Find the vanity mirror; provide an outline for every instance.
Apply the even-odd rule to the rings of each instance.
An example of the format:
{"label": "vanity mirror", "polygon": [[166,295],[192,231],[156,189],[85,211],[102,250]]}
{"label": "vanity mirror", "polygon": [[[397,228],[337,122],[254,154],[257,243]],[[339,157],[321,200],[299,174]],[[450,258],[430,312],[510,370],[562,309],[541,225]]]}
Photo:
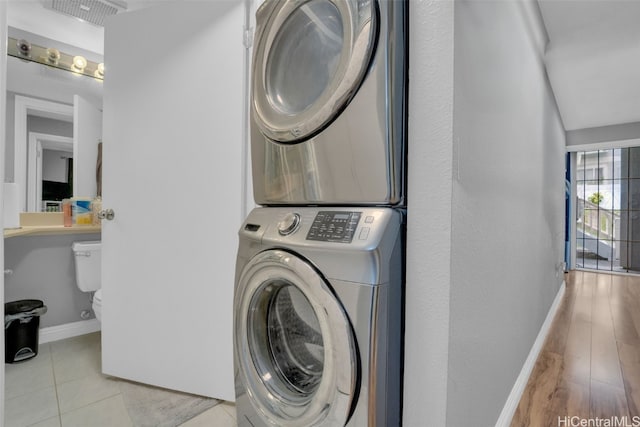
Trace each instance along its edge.
{"label": "vanity mirror", "polygon": [[[96,181],[96,165],[98,153],[98,144],[102,136],[102,81],[72,72],[9,56],[7,60],[7,113],[5,182],[15,182],[18,186],[18,210],[32,212],[56,210],[61,199],[73,196],[93,197],[97,194]],[[54,45],[65,51],[77,52],[85,55],[95,61],[102,61],[98,55],[70,46],[59,44],[27,32],[9,28],[9,36],[45,46]]]}

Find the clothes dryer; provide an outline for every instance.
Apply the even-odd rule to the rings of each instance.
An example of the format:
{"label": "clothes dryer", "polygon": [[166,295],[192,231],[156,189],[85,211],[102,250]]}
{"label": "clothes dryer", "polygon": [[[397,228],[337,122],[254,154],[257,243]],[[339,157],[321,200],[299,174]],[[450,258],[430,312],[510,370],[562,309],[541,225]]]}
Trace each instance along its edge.
{"label": "clothes dryer", "polygon": [[237,421],[239,427],[320,427],[392,427],[400,425],[401,391],[401,338],[404,222],[402,211],[388,208],[355,208],[271,207],[252,210],[241,228],[234,298],[234,349]]}
{"label": "clothes dryer", "polygon": [[252,91],[250,116],[254,198],[259,205],[404,205],[407,62],[407,0],[266,0],[258,10],[252,64]]}

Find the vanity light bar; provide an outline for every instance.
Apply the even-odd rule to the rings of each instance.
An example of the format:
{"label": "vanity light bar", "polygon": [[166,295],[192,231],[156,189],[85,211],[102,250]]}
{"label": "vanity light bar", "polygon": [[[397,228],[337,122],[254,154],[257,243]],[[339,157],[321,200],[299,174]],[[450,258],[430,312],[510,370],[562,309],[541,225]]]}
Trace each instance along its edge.
{"label": "vanity light bar", "polygon": [[92,77],[98,80],[104,80],[104,64],[91,61],[81,56],[64,53],[55,48],[48,48],[29,43],[27,40],[9,37],[8,42],[7,55],[29,61],[72,72],[76,74]]}

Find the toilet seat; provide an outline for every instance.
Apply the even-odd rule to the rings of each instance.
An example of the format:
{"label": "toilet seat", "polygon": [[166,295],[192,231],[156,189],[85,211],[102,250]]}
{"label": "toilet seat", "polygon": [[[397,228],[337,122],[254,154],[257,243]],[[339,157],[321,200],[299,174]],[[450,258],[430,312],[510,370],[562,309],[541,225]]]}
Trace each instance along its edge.
{"label": "toilet seat", "polygon": [[96,317],[97,321],[101,321],[102,299],[102,289],[98,289],[94,294],[92,307]]}

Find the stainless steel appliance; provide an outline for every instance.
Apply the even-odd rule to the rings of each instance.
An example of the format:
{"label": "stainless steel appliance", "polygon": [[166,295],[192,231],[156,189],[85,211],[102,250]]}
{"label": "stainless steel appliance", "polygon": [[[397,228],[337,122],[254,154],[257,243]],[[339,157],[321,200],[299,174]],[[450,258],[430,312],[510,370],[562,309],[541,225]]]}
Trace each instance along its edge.
{"label": "stainless steel appliance", "polygon": [[407,44],[407,2],[398,0],[268,0],[258,9],[252,68],[251,136],[254,198],[259,205],[404,205]]}
{"label": "stainless steel appliance", "polygon": [[404,215],[397,209],[368,207],[272,207],[253,210],[242,226],[236,269],[236,282],[234,302],[234,346],[237,422],[240,427],[380,426],[391,427],[400,425],[401,332],[404,229]]}

